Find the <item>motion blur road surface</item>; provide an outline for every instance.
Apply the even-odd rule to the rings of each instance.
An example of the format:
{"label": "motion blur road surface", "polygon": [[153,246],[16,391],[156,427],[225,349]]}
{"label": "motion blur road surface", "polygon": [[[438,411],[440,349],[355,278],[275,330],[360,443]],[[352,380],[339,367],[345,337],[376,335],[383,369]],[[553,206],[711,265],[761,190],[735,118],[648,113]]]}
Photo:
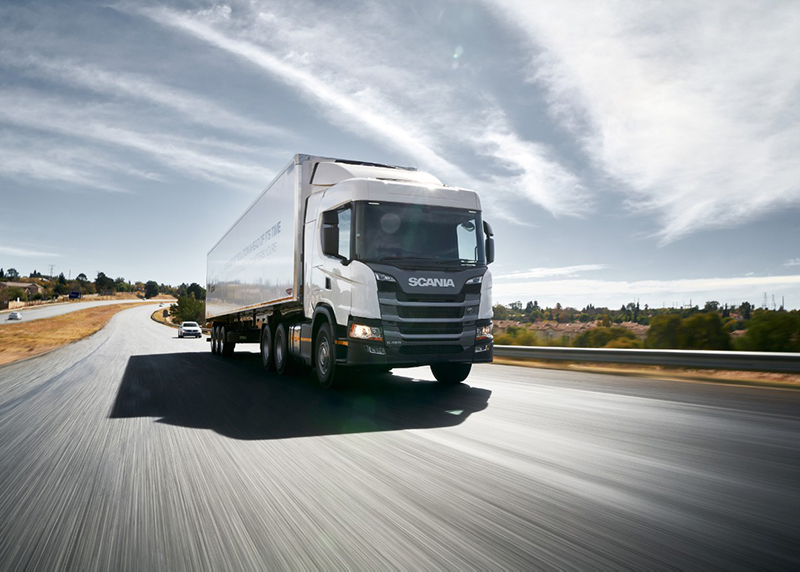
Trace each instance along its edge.
{"label": "motion blur road surface", "polygon": [[[62,303],[51,305],[46,305],[29,307],[12,310],[20,312],[23,316],[22,321],[30,321],[53,317],[88,308],[113,304],[144,302],[144,300],[130,299],[132,300],[107,300],[95,301]],[[21,323],[18,321],[8,320],[8,314],[10,311],[0,313],[0,326],[11,323],[12,324]]]}
{"label": "motion blur road surface", "polygon": [[321,568],[443,568],[724,569],[800,568],[800,392],[675,382],[491,365],[476,367],[465,386],[450,388],[437,386],[425,367],[362,380],[342,392],[323,392],[309,378],[283,378],[261,372],[257,353],[242,352],[229,359],[211,355],[206,341],[176,338],[176,331],[150,321],[151,306],[123,311],[95,336],[47,355],[0,368],[0,570],[129,569],[143,570]]}

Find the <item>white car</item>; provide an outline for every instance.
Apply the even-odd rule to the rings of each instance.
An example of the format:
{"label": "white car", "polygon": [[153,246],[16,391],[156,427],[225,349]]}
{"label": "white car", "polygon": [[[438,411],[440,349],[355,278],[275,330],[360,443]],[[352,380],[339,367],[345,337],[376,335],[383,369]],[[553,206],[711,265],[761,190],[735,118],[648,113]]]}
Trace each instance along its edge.
{"label": "white car", "polygon": [[9,313],[8,318],[8,320],[21,320],[23,315],[19,312],[14,311],[14,312]]}
{"label": "white car", "polygon": [[190,336],[193,337],[202,337],[202,331],[200,327],[196,322],[192,322],[186,321],[181,324],[179,328],[178,337],[181,338]]}

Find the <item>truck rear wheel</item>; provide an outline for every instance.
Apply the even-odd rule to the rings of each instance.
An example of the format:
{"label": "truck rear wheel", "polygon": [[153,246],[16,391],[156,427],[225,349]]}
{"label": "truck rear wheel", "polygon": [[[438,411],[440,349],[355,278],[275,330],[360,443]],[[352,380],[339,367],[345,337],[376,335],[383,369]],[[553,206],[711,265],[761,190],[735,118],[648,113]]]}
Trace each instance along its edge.
{"label": "truck rear wheel", "polygon": [[219,354],[218,343],[218,326],[212,326],[211,333],[211,348],[212,354]]}
{"label": "truck rear wheel", "polygon": [[282,375],[288,375],[292,373],[293,365],[289,355],[287,327],[284,323],[280,323],[277,327],[275,332],[274,349],[274,361],[277,372]]}
{"label": "truck rear wheel", "polygon": [[262,329],[260,345],[260,351],[263,368],[268,371],[273,368],[273,339],[271,327],[267,324]]}
{"label": "truck rear wheel", "polygon": [[316,375],[320,386],[326,389],[331,389],[343,385],[343,372],[341,367],[337,366],[336,359],[335,342],[330,325],[327,323],[322,324],[316,334],[314,355]]}
{"label": "truck rear wheel", "polygon": [[439,383],[446,384],[457,384],[463,382],[468,376],[471,370],[471,363],[442,363],[440,364],[433,364],[430,366],[433,374]]}
{"label": "truck rear wheel", "polygon": [[227,342],[227,332],[226,327],[222,326],[219,331],[221,340],[221,352],[224,357],[230,357],[234,354],[235,342]]}

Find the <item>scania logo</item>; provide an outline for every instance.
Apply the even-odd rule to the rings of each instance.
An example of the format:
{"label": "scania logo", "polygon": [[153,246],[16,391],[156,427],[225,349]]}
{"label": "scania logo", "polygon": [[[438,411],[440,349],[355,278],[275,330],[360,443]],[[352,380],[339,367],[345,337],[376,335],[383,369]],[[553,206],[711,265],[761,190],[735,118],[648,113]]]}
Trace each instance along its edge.
{"label": "scania logo", "polygon": [[455,287],[453,279],[447,278],[436,278],[414,277],[409,277],[408,282],[409,286],[416,287],[427,287],[431,286],[438,287]]}

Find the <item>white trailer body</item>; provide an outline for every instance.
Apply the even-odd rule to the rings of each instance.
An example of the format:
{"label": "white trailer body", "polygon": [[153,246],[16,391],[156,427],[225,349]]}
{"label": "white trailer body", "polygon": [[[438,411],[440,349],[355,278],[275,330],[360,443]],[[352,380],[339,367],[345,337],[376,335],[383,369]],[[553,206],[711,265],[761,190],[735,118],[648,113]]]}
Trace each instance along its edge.
{"label": "white trailer body", "polygon": [[430,365],[439,382],[461,382],[468,374],[471,363],[492,361],[490,262],[495,258],[491,227],[482,220],[480,200],[474,191],[445,186],[435,176],[407,168],[303,155],[298,155],[268,186],[208,254],[206,320],[211,323],[212,352],[230,356],[236,343],[260,343],[263,366],[284,373],[299,363],[315,369],[322,387],[335,385],[349,367],[381,369]]}

